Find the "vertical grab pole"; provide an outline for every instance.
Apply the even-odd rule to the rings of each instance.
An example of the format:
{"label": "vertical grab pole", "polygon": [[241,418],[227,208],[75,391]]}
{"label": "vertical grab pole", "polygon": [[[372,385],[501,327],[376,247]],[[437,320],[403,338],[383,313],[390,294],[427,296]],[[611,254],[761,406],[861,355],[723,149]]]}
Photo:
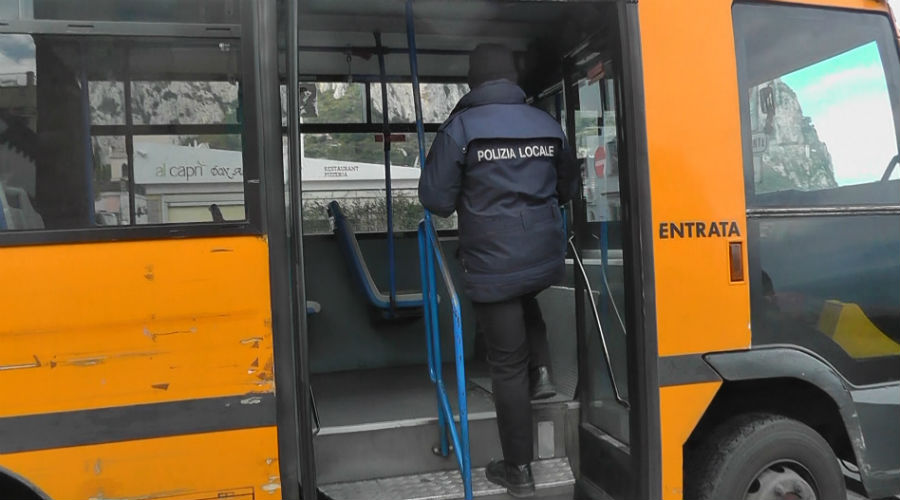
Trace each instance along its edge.
{"label": "vertical grab pole", "polygon": [[[418,139],[420,169],[424,169],[426,159],[424,142],[425,142],[423,121],[421,103],[421,96],[418,75],[417,60],[415,40],[415,32],[411,0],[407,0],[405,12],[410,65],[415,107],[417,137]],[[425,221],[430,224],[431,222],[431,215],[429,211],[425,209],[424,214]]]}
{"label": "vertical grab pole", "polygon": [[376,31],[374,35],[378,57],[380,80],[383,122],[382,129],[384,156],[386,199],[389,276],[390,316],[394,317],[396,313],[396,280],[392,199],[391,160],[390,156],[391,148],[391,137],[388,108],[386,74],[384,55],[384,49],[382,43],[381,33]]}
{"label": "vertical grab pole", "polygon": [[[421,252],[424,256],[424,271],[421,277],[423,285],[423,299],[431,307],[432,314],[430,318],[426,316],[426,333],[429,345],[433,350],[429,352],[429,356],[433,361],[434,382],[443,382],[442,367],[443,359],[441,351],[438,316],[436,282],[434,268],[434,258],[433,249],[427,233],[428,228],[431,224],[431,215],[428,210],[424,210],[424,219],[421,230],[424,234],[419,244],[424,246]],[[416,121],[419,162],[420,169],[425,168],[425,161],[424,130],[421,106],[421,97],[418,79],[417,59],[415,45],[415,32],[411,2],[407,1],[405,9],[407,36]],[[449,456],[449,451],[448,423],[441,409],[440,393],[437,393],[437,401],[439,428],[439,449],[441,456]],[[453,425],[452,419],[449,424]]]}
{"label": "vertical grab pole", "polygon": [[[464,361],[464,352],[462,344],[462,328],[458,298],[454,291],[451,295],[453,314],[455,357],[457,370],[457,392],[459,399],[460,426],[461,430],[457,445],[456,452],[464,485],[465,499],[470,500],[473,496],[469,446]],[[439,252],[438,244],[433,227],[430,213],[426,209],[422,225],[425,233],[426,275],[422,279],[431,283],[428,298],[433,307],[433,335],[432,342],[435,352],[435,366],[438,378],[438,386],[443,387],[441,371],[442,357],[440,353],[440,339],[438,333],[435,263],[443,267],[445,265]],[[412,0],[407,0],[405,9],[410,68],[414,97],[420,168],[425,168],[425,142],[420,89],[418,77],[417,58]],[[451,412],[444,423],[443,412],[439,401],[438,410],[441,429],[441,451],[446,457],[447,425],[454,426]],[[444,269],[444,281],[451,279]],[[443,394],[439,389],[438,394],[439,400]],[[448,281],[447,285],[452,287],[452,283]]]}
{"label": "vertical grab pole", "polygon": [[311,392],[309,376],[308,334],[305,310],[306,298],[304,268],[302,212],[302,186],[300,157],[299,56],[299,0],[289,0],[287,27],[288,32],[287,59],[288,80],[287,85],[288,112],[287,117],[289,144],[288,148],[289,174],[289,210],[290,278],[292,287],[291,306],[292,323],[297,329],[297,340],[294,354],[299,370],[295,396],[298,413],[298,432],[300,436],[301,463],[300,467],[301,497],[308,499],[317,498],[317,474],[311,437],[313,433],[312,425]]}

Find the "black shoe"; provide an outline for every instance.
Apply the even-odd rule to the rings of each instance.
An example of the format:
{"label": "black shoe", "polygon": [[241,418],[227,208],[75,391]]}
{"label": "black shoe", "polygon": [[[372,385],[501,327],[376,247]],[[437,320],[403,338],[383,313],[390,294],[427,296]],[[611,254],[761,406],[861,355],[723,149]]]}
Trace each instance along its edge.
{"label": "black shoe", "polygon": [[549,370],[546,366],[540,366],[530,370],[530,392],[532,400],[538,400],[550,398],[556,395],[556,390],[551,380]]}
{"label": "black shoe", "polygon": [[519,498],[530,497],[534,495],[535,491],[534,481],[530,464],[516,466],[501,460],[495,460],[490,462],[486,468],[486,478],[491,482],[506,487],[509,494],[514,497]]}

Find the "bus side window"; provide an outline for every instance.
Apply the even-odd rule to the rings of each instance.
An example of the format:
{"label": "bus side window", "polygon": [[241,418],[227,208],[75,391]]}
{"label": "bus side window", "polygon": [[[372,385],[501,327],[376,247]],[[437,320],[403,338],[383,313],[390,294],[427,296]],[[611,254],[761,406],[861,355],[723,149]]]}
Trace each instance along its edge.
{"label": "bus side window", "polygon": [[[148,224],[235,222],[248,220],[244,202],[246,187],[243,157],[240,99],[241,60],[238,40],[145,39],[138,37],[90,38],[71,35],[37,34],[0,34],[0,181],[6,189],[3,210],[12,214],[0,227],[4,231],[77,229]],[[207,208],[217,203],[223,217],[217,222]]]}
{"label": "bus side window", "polygon": [[740,88],[748,223],[748,246],[753,344],[792,344],[811,349],[834,365],[854,385],[900,380],[900,287],[896,286],[900,270],[900,181],[886,172],[898,153],[900,113],[900,64],[894,31],[888,18],[882,14],[810,7],[740,3],[733,7]]}
{"label": "bus side window", "polygon": [[[843,187],[880,182],[888,164],[897,153],[897,139],[890,97],[878,42],[870,41],[750,87],[749,102],[753,147],[753,194],[757,196],[786,191],[829,191]],[[811,202],[817,199],[825,201],[833,197],[822,194],[818,197],[808,197]],[[900,202],[900,191],[896,191],[894,197],[884,202]],[[858,195],[864,196],[872,191],[855,190]],[[861,198],[855,201],[862,203],[874,201]],[[778,199],[770,194],[769,199]]]}

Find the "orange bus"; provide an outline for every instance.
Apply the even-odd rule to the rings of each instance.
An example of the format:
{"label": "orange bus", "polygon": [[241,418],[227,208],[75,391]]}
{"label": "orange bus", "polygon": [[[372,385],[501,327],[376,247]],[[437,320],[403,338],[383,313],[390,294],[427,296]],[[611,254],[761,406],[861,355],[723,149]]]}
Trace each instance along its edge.
{"label": "orange bus", "polygon": [[[582,196],[568,207],[568,277],[539,296],[548,330],[557,396],[534,404],[536,497],[547,499],[845,499],[849,490],[872,499],[900,495],[900,61],[896,26],[883,0],[640,0],[560,1],[426,0],[0,0],[0,277],[0,499],[345,499],[505,498],[480,469],[501,452],[486,361],[469,303],[451,286],[461,278],[454,218],[424,224],[415,193],[423,148],[466,90],[467,53],[480,42],[501,42],[514,49],[528,100],[561,123],[582,166]],[[418,227],[434,237],[441,300],[429,301],[432,282],[420,266]]]}

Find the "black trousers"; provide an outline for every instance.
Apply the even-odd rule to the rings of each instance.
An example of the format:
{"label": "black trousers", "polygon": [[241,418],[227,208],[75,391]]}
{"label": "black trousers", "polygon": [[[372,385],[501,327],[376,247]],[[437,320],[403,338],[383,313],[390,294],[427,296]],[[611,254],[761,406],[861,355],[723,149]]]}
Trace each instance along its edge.
{"label": "black trousers", "polygon": [[515,465],[529,464],[533,458],[532,412],[529,383],[529,368],[550,365],[546,326],[535,293],[496,303],[473,303],[477,321],[486,336],[493,392],[498,419],[498,425],[504,460]]}

